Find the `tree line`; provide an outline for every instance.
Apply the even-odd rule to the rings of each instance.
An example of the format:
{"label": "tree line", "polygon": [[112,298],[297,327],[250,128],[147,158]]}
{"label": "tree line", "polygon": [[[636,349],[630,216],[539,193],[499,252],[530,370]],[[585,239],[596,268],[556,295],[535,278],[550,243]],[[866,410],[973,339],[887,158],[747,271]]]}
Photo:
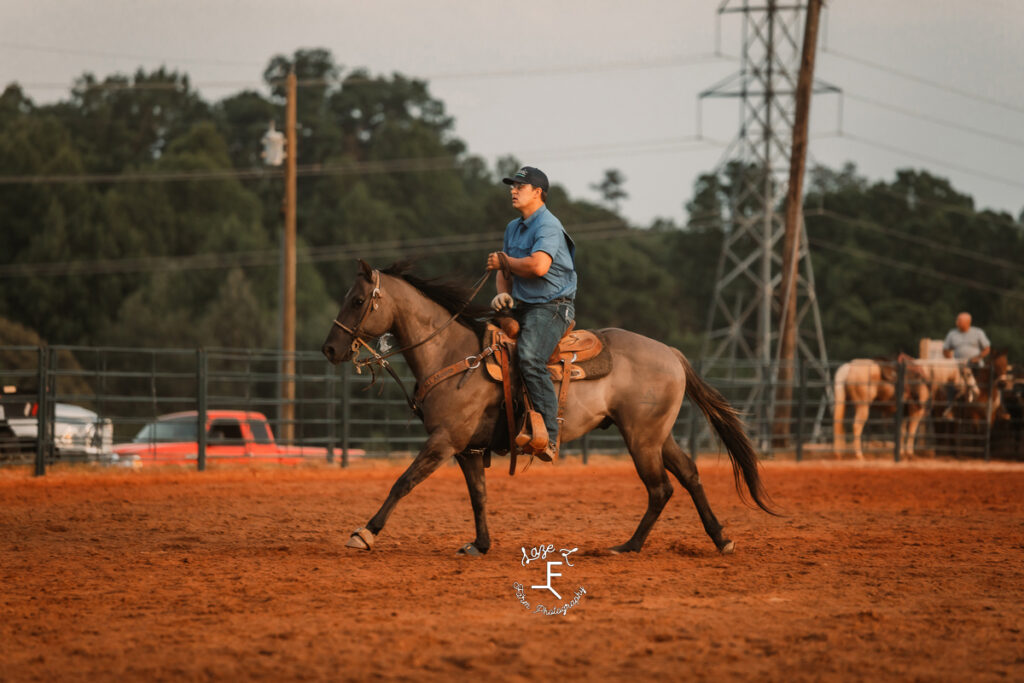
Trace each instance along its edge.
{"label": "tree line", "polygon": [[[422,79],[341,68],[327,50],[313,49],[271,58],[263,74],[270,95],[248,90],[208,103],[191,86],[187,74],[164,70],[77,78],[65,100],[39,106],[11,83],[0,99],[0,345],[41,343],[149,347],[275,348],[279,331],[279,251],[283,186],[279,175],[250,171],[261,166],[259,141],[271,120],[283,121],[284,78],[293,67],[302,86],[298,97],[299,243],[297,347],[317,349],[354,272],[355,256],[382,266],[399,257],[421,254],[419,270],[428,276],[455,275],[471,283],[482,271],[483,255],[500,245],[500,231],[513,216],[502,177],[520,165],[512,154],[490,166],[454,134],[454,119]],[[901,170],[891,182],[868,182],[850,165],[838,170],[815,167],[809,174],[805,211],[828,353],[835,359],[916,351],[919,337],[943,337],[959,310],[970,310],[996,346],[1010,348],[1011,358],[1024,356],[1024,228],[1009,214],[975,209],[972,198],[925,171]],[[578,242],[578,326],[631,328],[699,356],[733,197],[744,175],[758,170],[729,164],[695,182],[685,225],[660,219],[647,226],[630,226],[617,210],[626,180],[613,168],[598,179],[604,202],[575,198],[555,183],[547,203]]]}

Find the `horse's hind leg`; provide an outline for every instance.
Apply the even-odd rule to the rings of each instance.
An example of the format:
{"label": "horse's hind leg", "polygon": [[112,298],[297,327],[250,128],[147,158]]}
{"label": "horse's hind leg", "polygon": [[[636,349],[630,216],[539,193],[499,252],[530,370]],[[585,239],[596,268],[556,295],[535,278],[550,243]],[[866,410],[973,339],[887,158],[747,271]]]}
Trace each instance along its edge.
{"label": "horse's hind leg", "polygon": [[862,437],[866,421],[868,420],[870,406],[866,401],[857,403],[855,410],[853,429],[852,427],[855,455],[859,461],[864,459],[862,443]]}
{"label": "horse's hind leg", "polygon": [[713,513],[711,509],[698,474],[696,464],[689,455],[685,453],[670,434],[667,438],[662,449],[662,456],[666,467],[679,481],[689,493],[694,503],[706,531],[719,551],[724,554],[731,554],[735,547],[732,541],[723,537],[722,532],[723,528]]}
{"label": "horse's hind leg", "polygon": [[655,522],[672,494],[672,486],[665,472],[659,447],[648,444],[632,443],[628,439],[629,449],[639,475],[648,491],[648,507],[632,537],[626,543],[611,548],[612,552],[639,552]]}
{"label": "horse's hind leg", "polygon": [[486,502],[485,471],[482,452],[473,454],[465,452],[458,455],[457,459],[466,480],[474,515],[476,531],[476,539],[458,550],[456,554],[465,555],[480,555],[486,553],[490,546],[490,541],[486,517]]}

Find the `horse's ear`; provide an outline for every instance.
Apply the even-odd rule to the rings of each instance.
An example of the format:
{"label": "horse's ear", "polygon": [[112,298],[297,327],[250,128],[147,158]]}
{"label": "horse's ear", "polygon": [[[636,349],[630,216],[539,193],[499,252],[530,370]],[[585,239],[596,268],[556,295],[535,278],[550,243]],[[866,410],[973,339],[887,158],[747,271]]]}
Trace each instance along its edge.
{"label": "horse's ear", "polygon": [[361,259],[357,259],[357,262],[360,268],[360,273],[367,281],[372,282],[373,280],[373,270],[365,261]]}

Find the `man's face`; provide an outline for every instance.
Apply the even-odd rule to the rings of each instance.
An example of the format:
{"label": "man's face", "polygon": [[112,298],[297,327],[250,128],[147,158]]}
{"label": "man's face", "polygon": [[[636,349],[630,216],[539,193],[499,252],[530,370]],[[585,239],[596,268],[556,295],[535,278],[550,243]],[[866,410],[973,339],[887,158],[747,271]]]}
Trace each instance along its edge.
{"label": "man's face", "polygon": [[966,332],[970,328],[972,320],[971,316],[967,314],[962,314],[957,317],[956,324],[957,328],[962,332]]}
{"label": "man's face", "polygon": [[515,209],[520,210],[532,204],[535,200],[539,198],[542,191],[540,188],[524,183],[511,183],[510,190],[512,200],[512,204]]}

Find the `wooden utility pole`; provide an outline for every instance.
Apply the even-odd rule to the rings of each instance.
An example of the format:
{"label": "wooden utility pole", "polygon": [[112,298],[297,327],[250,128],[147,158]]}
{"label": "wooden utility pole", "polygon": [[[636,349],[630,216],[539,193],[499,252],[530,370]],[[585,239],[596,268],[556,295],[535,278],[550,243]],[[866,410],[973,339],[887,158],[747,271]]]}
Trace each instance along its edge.
{"label": "wooden utility pole", "polygon": [[287,76],[286,134],[285,201],[284,269],[282,348],[283,358],[282,370],[284,377],[282,385],[281,437],[286,443],[294,439],[295,364],[296,238],[296,169],[297,149],[296,126],[296,102],[297,80],[293,69]]}
{"label": "wooden utility pole", "polygon": [[780,321],[780,334],[778,386],[774,430],[777,446],[790,432],[789,425],[793,387],[797,330],[796,321],[798,271],[802,215],[802,194],[806,160],[808,127],[819,19],[823,0],[808,0],[800,68],[797,82],[789,179],[787,193],[781,288],[783,317]]}

